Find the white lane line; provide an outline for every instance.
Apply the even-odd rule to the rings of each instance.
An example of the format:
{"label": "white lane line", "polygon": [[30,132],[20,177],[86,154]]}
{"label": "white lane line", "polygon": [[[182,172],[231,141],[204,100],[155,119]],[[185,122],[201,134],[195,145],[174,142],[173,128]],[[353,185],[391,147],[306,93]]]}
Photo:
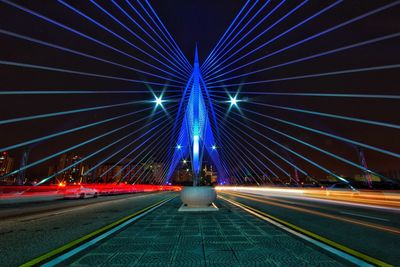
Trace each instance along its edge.
{"label": "white lane line", "polygon": [[40,266],[45,267],[52,267],[57,265],[75,255],[80,252],[97,243],[107,237],[118,231],[131,223],[146,215],[152,211],[174,199],[175,198],[172,198],[168,200],[159,204],[148,210],[138,215],[119,225],[115,227],[95,238],[85,243],[66,253],[61,255],[46,263]]}
{"label": "white lane line", "polygon": [[61,215],[71,212],[76,211],[83,209],[95,207],[102,206],[112,203],[113,204],[121,202],[125,202],[130,200],[135,199],[152,196],[153,194],[149,195],[129,196],[125,198],[120,198],[112,200],[112,199],[108,200],[108,199],[103,201],[97,202],[86,203],[82,202],[83,205],[62,208],[62,210],[54,212],[55,211],[44,211],[44,212],[32,215],[23,215],[18,217],[6,218],[5,220],[21,222],[25,222],[34,220],[38,220],[54,216]]}
{"label": "white lane line", "polygon": [[349,212],[341,211],[338,213],[345,214],[355,216],[366,218],[378,220],[382,221],[386,221],[389,222],[390,220],[383,218],[382,218],[371,216],[370,216],[359,214]]}
{"label": "white lane line", "polygon": [[[283,200],[280,201],[281,202],[289,204],[296,205],[296,206],[301,205],[301,203],[297,203],[289,201]],[[279,202],[279,199],[277,201]]]}
{"label": "white lane line", "polygon": [[321,242],[311,238],[303,234],[289,228],[284,225],[255,212],[242,206],[238,205],[238,204],[220,196],[224,200],[248,212],[249,213],[254,215],[276,226],[281,229],[290,233],[323,249],[329,252],[358,266],[365,267],[371,267],[374,266],[369,263],[344,252]]}

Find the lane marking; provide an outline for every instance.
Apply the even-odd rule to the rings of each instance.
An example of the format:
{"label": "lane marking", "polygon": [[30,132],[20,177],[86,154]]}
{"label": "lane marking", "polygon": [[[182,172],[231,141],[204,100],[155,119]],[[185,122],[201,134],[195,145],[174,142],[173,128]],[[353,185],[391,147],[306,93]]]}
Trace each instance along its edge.
{"label": "lane marking", "polygon": [[[127,201],[132,199],[132,198],[136,199],[150,196],[152,195],[141,195],[137,196],[133,195],[125,198],[108,199],[104,198],[99,198],[99,201],[94,202],[84,203],[82,205],[70,206],[61,207],[53,210],[46,210],[42,212],[40,210],[35,212],[31,214],[22,214],[12,215],[4,218],[0,218],[3,221],[8,221],[25,222],[42,219],[56,215],[60,215],[64,213],[80,210],[82,209],[100,206],[107,204],[110,202],[114,203]],[[155,194],[160,194],[163,192],[156,192]],[[74,202],[80,204],[82,203]],[[82,200],[77,200],[80,201]]]}
{"label": "lane marking", "polygon": [[[88,208],[88,207],[92,208],[91,207],[103,206],[107,204],[109,204],[109,202],[116,203],[121,202],[125,202],[130,200],[135,199],[135,200],[140,198],[152,196],[153,195],[141,195],[137,196],[130,196],[126,198],[120,198],[113,200],[112,199],[99,202],[88,203],[84,205],[68,208],[64,210],[59,211],[55,213],[51,213],[50,216],[55,215],[60,215],[66,213],[75,211]],[[41,219],[41,217],[40,217],[36,219]],[[161,194],[159,193],[158,193],[156,194]]]}
{"label": "lane marking", "polygon": [[383,218],[382,218],[371,216],[364,215],[350,212],[340,211],[339,212],[339,213],[344,214],[355,216],[366,218],[374,219],[376,220],[385,221],[389,222],[390,220]]}
{"label": "lane marking", "polygon": [[170,201],[176,197],[176,196],[169,197],[146,207],[112,223],[97,230],[78,239],[66,244],[43,255],[29,261],[19,266],[21,267],[36,266],[53,266],[60,263],[70,257],[78,253],[114,233],[129,224],[144,216],[162,205]]}
{"label": "lane marking", "polygon": [[278,218],[241,203],[226,198],[221,196],[217,196],[220,198],[252,214],[266,221],[311,243],[325,250],[358,266],[372,266],[393,267],[393,265],[367,255],[358,251],[352,249],[309,231],[304,229]]}
{"label": "lane marking", "polygon": [[303,205],[305,206],[318,208],[318,206],[306,204],[307,203],[297,203],[290,201],[289,201],[275,197],[273,197],[263,196],[266,198],[272,200],[281,202],[294,205]]}
{"label": "lane marking", "polygon": [[[290,204],[297,206],[301,206],[312,207],[318,209],[323,209],[331,211],[338,212],[337,209],[332,209],[334,208],[320,206],[304,203],[296,203],[289,201],[280,199],[279,197],[270,197],[262,195],[262,198],[263,199],[265,199],[278,202]],[[339,211],[339,213],[344,214],[355,216],[383,221],[389,222],[391,220],[387,219],[373,216],[369,216],[361,214],[343,211]],[[237,195],[242,195],[258,197],[261,196],[261,195],[257,196],[252,195],[247,193],[237,193]]]}
{"label": "lane marking", "polygon": [[387,226],[379,224],[373,222],[369,222],[358,219],[353,218],[346,216],[340,216],[318,211],[295,206],[287,205],[288,204],[279,203],[275,201],[271,201],[265,200],[265,197],[252,196],[252,197],[246,195],[242,193],[233,193],[223,192],[226,194],[255,201],[279,207],[281,207],[306,213],[324,217],[336,220],[359,225],[384,231],[396,234],[400,234],[400,229],[395,227]]}

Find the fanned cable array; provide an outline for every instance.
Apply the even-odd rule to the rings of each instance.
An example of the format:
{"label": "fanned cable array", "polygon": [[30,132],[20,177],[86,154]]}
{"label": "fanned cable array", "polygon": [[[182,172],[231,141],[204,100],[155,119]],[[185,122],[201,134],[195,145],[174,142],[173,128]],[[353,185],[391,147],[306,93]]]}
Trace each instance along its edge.
{"label": "fanned cable array", "polygon": [[[319,185],[328,178],[341,183],[350,183],[349,174],[359,174],[362,178],[359,182],[371,188],[375,180],[393,184],[394,178],[380,167],[385,161],[394,166],[399,163],[399,120],[397,115],[400,97],[393,81],[400,68],[399,53],[388,56],[388,51],[399,51],[400,26],[380,27],[382,16],[397,16],[400,6],[400,1],[379,2],[356,6],[343,0],[331,1],[246,1],[203,62],[195,55],[195,65],[191,64],[148,0],[103,2],[94,0],[78,2],[59,0],[44,8],[32,2],[20,4],[14,1],[0,0],[2,10],[22,17],[16,26],[4,16],[0,29],[0,37],[10,46],[0,56],[1,69],[8,78],[2,85],[0,95],[7,112],[3,112],[0,124],[2,134],[0,151],[26,156],[17,169],[1,173],[1,180],[15,177],[20,184],[28,171],[32,177],[66,155],[79,155],[53,169],[44,177],[37,175],[37,185],[57,182],[79,169],[88,182],[171,184],[177,170],[189,164],[194,177],[201,176],[204,166],[214,166],[220,184],[292,185],[301,186],[302,182]],[[21,21],[30,23],[29,27],[21,26]],[[14,81],[11,77],[25,77]]]}

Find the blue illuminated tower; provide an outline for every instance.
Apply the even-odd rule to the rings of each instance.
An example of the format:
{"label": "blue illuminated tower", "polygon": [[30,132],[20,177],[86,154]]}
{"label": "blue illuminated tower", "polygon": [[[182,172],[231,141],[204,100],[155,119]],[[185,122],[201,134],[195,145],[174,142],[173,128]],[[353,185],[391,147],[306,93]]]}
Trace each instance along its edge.
{"label": "blue illuminated tower", "polygon": [[[203,94],[207,89],[202,81],[199,63],[197,48],[196,46],[193,72],[191,78],[188,82],[187,86],[190,87],[190,94],[184,111],[184,116],[177,143],[179,145],[179,149],[175,149],[167,179],[168,183],[180,160],[186,156],[190,156],[193,176],[193,185],[195,186],[199,184],[202,162],[204,152],[207,152],[218,171],[219,182],[225,182],[225,172],[221,164],[218,151],[215,148],[215,141],[209,118],[208,117],[208,111]],[[208,107],[212,107],[212,103],[208,103]],[[185,97],[185,93],[182,98],[182,103]]]}
{"label": "blue illuminated tower", "polygon": [[194,180],[197,180],[198,180],[201,167],[200,150],[200,137],[203,137],[204,121],[205,110],[203,98],[201,92],[200,84],[199,79],[200,74],[198,56],[197,46],[196,45],[195,55],[193,77],[193,84],[189,101],[189,112],[187,118],[189,121],[189,133],[191,138],[192,148],[192,164]]}

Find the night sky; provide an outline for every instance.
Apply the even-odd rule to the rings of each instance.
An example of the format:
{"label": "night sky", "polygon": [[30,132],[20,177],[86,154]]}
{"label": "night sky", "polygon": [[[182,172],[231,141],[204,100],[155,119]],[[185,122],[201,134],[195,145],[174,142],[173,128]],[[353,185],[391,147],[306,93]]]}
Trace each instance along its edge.
{"label": "night sky", "polygon": [[[266,152],[261,146],[233,128],[229,122],[239,125],[236,120],[340,174],[353,175],[362,171],[254,124],[236,114],[241,112],[246,117],[288,134],[352,161],[358,163],[357,150],[355,146],[259,116],[245,110],[262,113],[394,152],[400,153],[400,137],[398,129],[383,127],[265,107],[255,103],[265,103],[378,121],[400,125],[400,109],[399,100],[288,96],[272,96],[257,94],[246,94],[246,92],[289,92],[399,95],[399,68],[311,78],[271,82],[239,86],[223,87],[227,84],[235,84],[351,69],[400,64],[400,38],[398,37],[279,68],[215,84],[219,87],[210,89],[215,97],[214,104],[228,122],[218,121],[221,127],[248,140],[249,144],[244,144],[259,159],[266,162],[251,146]],[[154,100],[150,90],[165,90],[165,96],[174,100],[164,105],[169,115],[160,121],[166,124],[165,136],[171,132],[175,108],[183,86],[176,88],[168,87],[174,83],[102,62],[58,50],[8,35],[3,32],[0,36],[0,60],[39,65],[161,83],[166,86],[147,85],[140,83],[4,65],[0,65],[1,91],[42,90],[109,90],[150,91],[142,94],[34,95],[1,96],[0,120],[32,115],[140,100]],[[163,0],[149,1],[188,59],[192,64],[195,44],[198,44],[200,61],[203,62],[246,1],[207,1]],[[400,4],[281,53],[231,73],[221,78],[226,78],[363,41],[400,32]],[[168,76],[143,64],[0,1],[0,30],[20,34],[163,76]],[[0,125],[0,147],[6,146],[137,110],[151,107],[155,105],[150,102],[97,111],[10,124]],[[395,1],[371,0],[350,0],[343,2],[228,68],[223,72],[244,64],[355,17]],[[76,150],[78,154],[87,155],[155,119],[165,112],[158,108],[152,116],[153,109],[122,119],[35,144],[31,148],[31,162],[145,116],[150,116],[140,123]],[[12,1],[18,4],[77,30],[134,56],[156,65],[156,61],[144,55],[127,43],[100,28],[57,1]],[[232,58],[237,58],[252,50],[336,1],[310,1]],[[90,2],[77,0],[65,2],[94,19],[122,37],[160,59],[155,53]],[[365,149],[368,167],[376,171],[399,170],[399,159]],[[287,1],[255,30],[233,49],[232,53],[304,1]],[[287,152],[246,128],[240,127],[262,143],[294,162],[316,177],[324,177],[326,174],[292,154]],[[97,1],[97,3],[142,37],[147,38],[134,24],[109,1]],[[241,145],[228,138],[219,145],[228,154],[244,155]],[[240,91],[238,95],[240,111],[234,108],[228,113],[229,104],[222,102],[229,99],[226,90],[235,92]],[[240,35],[244,33],[281,2],[273,0]],[[28,171],[28,176],[45,175],[52,160]],[[129,143],[132,139],[126,140],[88,161],[95,162]],[[116,2],[135,19],[139,19],[125,1]],[[292,173],[291,168],[272,154],[265,154]],[[260,1],[249,14],[253,14],[266,2]],[[22,150],[17,148],[9,153],[18,158]],[[152,127],[148,126],[131,137],[136,137]],[[171,144],[164,138],[159,144],[166,147]],[[131,1],[136,8],[141,9],[136,1]],[[235,149],[226,149],[232,145]]]}

